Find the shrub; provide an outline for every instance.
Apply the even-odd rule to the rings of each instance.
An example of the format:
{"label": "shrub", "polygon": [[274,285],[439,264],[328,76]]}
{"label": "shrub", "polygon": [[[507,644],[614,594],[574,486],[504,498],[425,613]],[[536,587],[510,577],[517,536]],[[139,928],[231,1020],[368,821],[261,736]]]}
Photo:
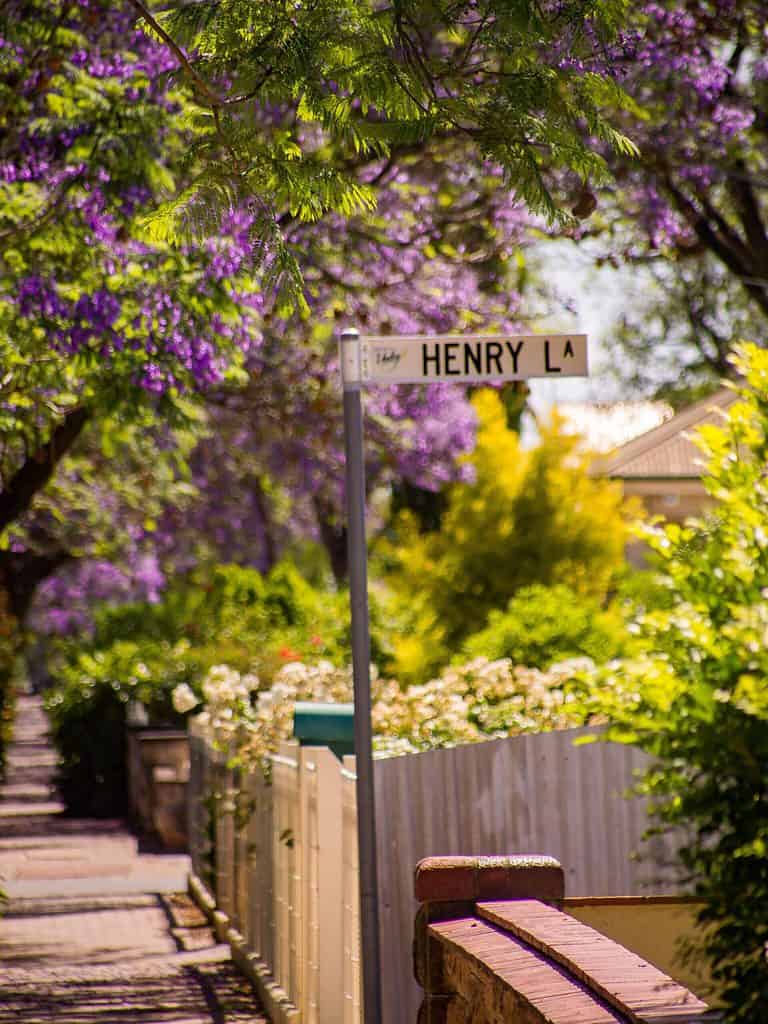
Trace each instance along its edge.
{"label": "shrub", "polygon": [[266,680],[288,659],[312,655],[343,659],[347,653],[348,602],[344,594],[315,589],[305,582],[294,566],[280,563],[266,577],[253,569],[232,565],[218,565],[208,571],[199,571],[170,585],[160,603],[127,605],[104,609],[95,615],[96,627],[89,648],[103,651],[119,640],[140,644],[145,661],[159,677],[181,673],[198,685],[212,664],[227,662],[242,671],[257,671]]}
{"label": "shrub", "polygon": [[105,817],[121,817],[127,812],[127,786],[125,756],[125,700],[118,689],[105,679],[88,686],[66,685],[47,695],[46,703],[59,756],[59,789],[69,812],[82,816]]}
{"label": "shrub", "polygon": [[578,594],[568,586],[560,584],[552,587],[537,585],[521,588],[509,602],[504,611],[494,610],[490,613],[487,626],[465,642],[463,658],[485,656],[491,659],[507,658],[516,664],[545,668],[553,663],[584,655],[597,663],[603,663],[615,657],[620,652],[624,638],[622,617],[616,609],[606,613],[595,598]]}
{"label": "shrub", "polygon": [[703,427],[699,439],[707,467],[705,486],[717,505],[704,519],[645,530],[645,536],[659,557],[666,604],[640,613],[634,625],[643,653],[597,673],[583,699],[585,709],[609,718],[608,738],[640,745],[655,757],[655,766],[644,782],[662,826],[684,825],[688,840],[682,855],[694,892],[705,904],[700,916],[702,949],[711,962],[711,972],[726,1004],[726,1019],[733,1024],[759,1024],[768,1002],[768,664],[768,353],[752,345],[739,348],[733,362],[746,379],[723,424]]}
{"label": "shrub", "polygon": [[469,457],[475,481],[450,486],[439,531],[421,533],[413,516],[403,515],[396,521],[394,541],[380,543],[376,554],[394,594],[393,617],[403,623],[403,633],[393,643],[391,670],[402,681],[421,681],[450,660],[470,635],[485,628],[490,611],[504,608],[519,589],[536,583],[546,586],[566,584],[580,595],[602,600],[623,566],[628,517],[635,511],[623,502],[619,486],[588,475],[589,456],[581,450],[578,438],[563,432],[557,418],[543,433],[538,447],[523,452],[516,433],[509,429],[499,394],[485,389],[473,398],[480,422],[476,451]]}
{"label": "shrub", "polygon": [[224,662],[240,673],[258,673],[265,687],[287,662],[325,654],[343,662],[348,656],[346,595],[319,591],[307,584],[292,565],[280,565],[264,578],[255,570],[234,566],[217,566],[207,574],[202,571],[169,587],[161,603],[127,605],[97,611],[93,636],[57,642],[52,667],[56,685],[46,697],[54,738],[61,754],[61,785],[70,811],[83,814],[108,815],[124,813],[126,801],[124,735],[127,703],[135,700],[146,706],[152,724],[178,725],[184,720],[172,706],[172,689],[184,682],[200,694],[203,680],[212,667]]}
{"label": "shrub", "polygon": [[[529,732],[566,727],[581,723],[564,692],[564,684],[578,666],[566,663],[544,672],[513,665],[507,658],[492,662],[480,657],[463,666],[449,668],[425,685],[402,687],[395,681],[374,679],[372,716],[375,749],[381,754],[398,754]],[[203,703],[197,721],[212,743],[238,761],[252,767],[261,765],[269,752],[276,750],[279,741],[291,736],[294,702],[301,700],[341,702],[353,700],[351,671],[324,661],[312,665],[296,662],[282,667],[270,689],[253,698],[259,686],[255,677],[244,677],[227,665],[213,667],[204,681],[202,699],[186,686],[177,687],[173,700],[179,713],[186,713]]]}

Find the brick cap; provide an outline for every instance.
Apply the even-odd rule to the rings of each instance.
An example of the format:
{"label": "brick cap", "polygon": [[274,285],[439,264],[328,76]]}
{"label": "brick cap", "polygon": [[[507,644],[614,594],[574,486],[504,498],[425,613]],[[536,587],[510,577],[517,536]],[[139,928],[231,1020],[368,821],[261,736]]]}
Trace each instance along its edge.
{"label": "brick cap", "polygon": [[478,917],[507,932],[567,971],[570,975],[633,1024],[702,1024],[709,1007],[691,992],[636,954],[559,910],[536,900],[480,902],[475,909]]}
{"label": "brick cap", "polygon": [[555,902],[564,898],[564,875],[562,867],[556,859],[542,855],[514,855],[478,857],[461,856],[427,857],[418,863],[415,870],[415,898],[420,902],[438,902],[528,898]]}

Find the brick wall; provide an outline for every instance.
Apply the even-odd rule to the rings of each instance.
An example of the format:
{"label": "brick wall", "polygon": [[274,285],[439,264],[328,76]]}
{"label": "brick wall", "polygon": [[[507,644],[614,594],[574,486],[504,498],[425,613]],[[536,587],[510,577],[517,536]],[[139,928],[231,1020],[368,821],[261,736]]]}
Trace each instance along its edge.
{"label": "brick wall", "polygon": [[701,1024],[712,1019],[706,1003],[645,960],[562,911],[564,878],[561,866],[551,857],[438,857],[422,860],[416,868],[415,895],[420,904],[414,936],[414,965],[416,977],[425,992],[417,1024],[498,1024],[503,1021],[528,1024]]}

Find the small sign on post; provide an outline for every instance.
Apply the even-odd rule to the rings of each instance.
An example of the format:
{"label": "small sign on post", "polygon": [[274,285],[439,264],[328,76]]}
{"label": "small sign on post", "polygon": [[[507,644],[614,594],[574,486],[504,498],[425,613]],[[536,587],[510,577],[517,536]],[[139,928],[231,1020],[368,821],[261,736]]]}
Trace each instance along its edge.
{"label": "small sign on post", "polygon": [[361,386],[391,383],[470,383],[587,376],[587,339],[585,335],[468,335],[464,336],[362,337],[352,328],[341,334],[340,359],[343,390],[352,649],[355,713],[354,731],[357,772],[357,797],[363,1009],[364,1024],[383,1024],[381,993],[370,682],[370,647],[367,587],[367,556],[365,534],[365,494]]}
{"label": "small sign on post", "polygon": [[357,344],[344,345],[342,374],[345,381],[356,381],[361,384],[406,383],[510,381],[544,377],[578,377],[587,375],[587,340],[584,334],[567,335],[459,336],[373,337],[358,338]]}

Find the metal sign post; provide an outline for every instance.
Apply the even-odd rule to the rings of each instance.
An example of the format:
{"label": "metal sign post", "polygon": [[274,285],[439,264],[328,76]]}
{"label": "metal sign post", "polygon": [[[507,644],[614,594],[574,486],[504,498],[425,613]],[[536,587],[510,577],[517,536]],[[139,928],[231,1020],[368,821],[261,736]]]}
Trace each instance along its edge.
{"label": "metal sign post", "polygon": [[351,616],[351,633],[354,688],[354,725],[360,901],[360,922],[363,983],[363,1017],[365,1024],[382,1024],[376,848],[375,841],[375,809],[372,744],[370,674],[370,646],[367,583],[367,555],[365,525],[365,481],[362,414],[359,369],[359,333],[355,330],[345,330],[341,337],[346,473],[346,494],[348,525],[348,550]]}
{"label": "metal sign post", "polygon": [[365,526],[365,487],[361,390],[363,384],[508,381],[540,377],[566,377],[587,375],[587,340],[585,335],[562,335],[370,337],[361,339],[357,330],[347,329],[341,335],[340,358],[343,389],[352,649],[355,715],[354,734],[355,741],[363,992],[363,1017],[365,1024],[383,1024],[381,990],[370,680],[370,647],[367,586],[367,556]]}

